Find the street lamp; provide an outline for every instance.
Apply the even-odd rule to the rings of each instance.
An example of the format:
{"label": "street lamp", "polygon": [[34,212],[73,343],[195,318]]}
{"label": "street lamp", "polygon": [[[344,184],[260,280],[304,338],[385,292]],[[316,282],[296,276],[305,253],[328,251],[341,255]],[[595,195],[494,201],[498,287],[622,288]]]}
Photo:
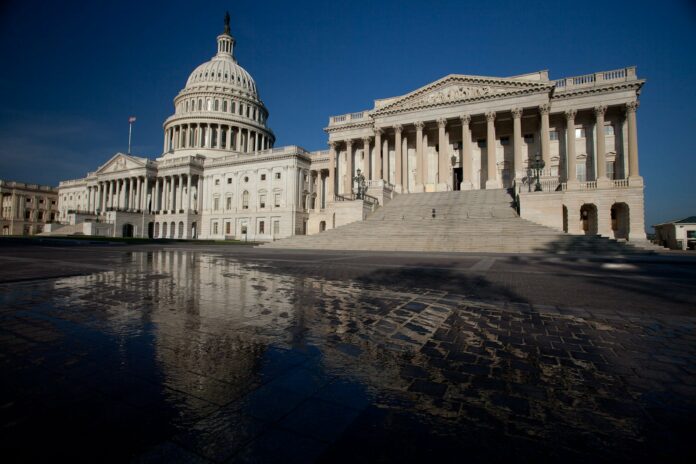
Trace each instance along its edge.
{"label": "street lamp", "polygon": [[534,159],[531,164],[532,170],[534,171],[536,183],[535,187],[535,191],[542,191],[542,187],[540,183],[540,177],[541,173],[545,166],[545,163],[538,152],[537,152]]}

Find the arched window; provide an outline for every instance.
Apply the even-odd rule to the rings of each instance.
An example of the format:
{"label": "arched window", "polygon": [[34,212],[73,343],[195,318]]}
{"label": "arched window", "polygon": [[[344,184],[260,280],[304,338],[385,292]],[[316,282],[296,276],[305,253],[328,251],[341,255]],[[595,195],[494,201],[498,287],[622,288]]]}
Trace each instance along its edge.
{"label": "arched window", "polygon": [[249,199],[249,193],[248,191],[244,191],[243,193],[242,200],[242,208],[244,209],[248,209]]}
{"label": "arched window", "polygon": [[199,99],[198,102],[198,110],[201,111],[202,111],[202,99]]}
{"label": "arched window", "polygon": [[219,111],[219,100],[216,99],[214,102],[214,111]]}
{"label": "arched window", "polygon": [[230,112],[235,113],[236,109],[236,103],[233,101],[232,100],[230,107]]}
{"label": "arched window", "polygon": [[185,106],[185,111],[189,112],[187,111],[189,111],[189,103],[190,102],[186,101]]}
{"label": "arched window", "polygon": [[227,100],[224,100],[222,104],[222,110],[223,112],[227,112],[228,103]]}
{"label": "arched window", "polygon": [[212,103],[211,99],[208,98],[206,103],[206,107],[207,111],[211,111],[212,109]]}

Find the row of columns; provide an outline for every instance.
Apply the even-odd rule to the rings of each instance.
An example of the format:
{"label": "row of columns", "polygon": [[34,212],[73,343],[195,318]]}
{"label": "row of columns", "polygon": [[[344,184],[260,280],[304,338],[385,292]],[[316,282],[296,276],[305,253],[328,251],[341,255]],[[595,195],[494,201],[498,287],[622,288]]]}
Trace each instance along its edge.
{"label": "row of columns", "polygon": [[[382,139],[386,128],[375,128],[374,133],[375,148],[374,155],[376,161],[374,169],[370,169],[370,155],[371,137],[364,137],[361,142],[364,152],[362,171],[373,180],[382,179],[388,182],[389,178],[388,154],[382,155],[382,150],[387,150],[389,146],[388,141]],[[340,162],[345,163],[343,192],[352,192],[353,155],[355,139],[342,140],[346,150],[346,155],[343,161],[337,159],[337,149],[340,142],[330,141],[328,194],[331,199],[334,194],[336,170]],[[496,130],[495,123],[497,112],[485,112],[487,149],[493,156],[486,156],[487,177],[485,184],[486,189],[502,187],[501,181],[498,177],[496,146]],[[471,188],[474,174],[473,169],[472,138],[470,126],[472,115],[460,115],[462,141],[460,153],[460,161],[462,169],[462,188]],[[451,188],[452,176],[449,166],[449,158],[446,145],[447,137],[446,129],[449,122],[445,119],[437,119],[437,141],[439,148],[437,163],[437,183]],[[628,131],[627,149],[628,153],[629,177],[639,177],[638,162],[636,113],[638,102],[632,101],[625,106]],[[513,107],[510,111],[513,123],[513,171],[517,179],[525,176],[523,153],[523,138],[521,124],[523,109]],[[423,148],[423,131],[427,122],[418,121],[413,124],[416,134],[416,156],[415,177],[416,191],[423,191],[428,175],[428,165]],[[566,141],[568,180],[572,182],[576,181],[575,120],[577,109],[565,110],[567,134]],[[606,179],[606,146],[604,130],[604,117],[607,106],[598,106],[593,109],[596,118],[597,136],[597,155],[598,179]],[[395,156],[395,176],[394,183],[398,186],[404,186],[408,174],[402,148],[403,125],[397,124],[392,126]],[[541,155],[546,165],[550,167],[550,105],[546,104],[539,106],[540,123]]]}
{"label": "row of columns", "polygon": [[[328,187],[329,171],[325,170],[310,170],[310,194],[308,198],[315,198],[314,199],[313,211],[318,212],[325,208],[329,197]],[[309,199],[304,208],[308,211],[312,210],[312,209]]]}
{"label": "row of columns", "polygon": [[[182,174],[158,177],[154,179],[147,177],[131,177],[98,182],[95,186],[87,186],[87,210],[92,213],[103,212],[109,209],[132,211],[167,211],[172,212],[182,210],[186,211],[200,209],[198,200],[202,199],[193,195],[192,187],[195,186],[198,193],[202,190],[202,177],[195,175]],[[197,177],[197,183],[193,184],[193,176]],[[150,204],[148,204],[148,193],[150,197]]]}
{"label": "row of columns", "polygon": [[166,152],[177,149],[186,148],[208,148],[232,150],[243,152],[250,152],[259,151],[271,148],[272,141],[269,136],[261,132],[229,125],[200,123],[173,126],[165,130],[164,151]]}

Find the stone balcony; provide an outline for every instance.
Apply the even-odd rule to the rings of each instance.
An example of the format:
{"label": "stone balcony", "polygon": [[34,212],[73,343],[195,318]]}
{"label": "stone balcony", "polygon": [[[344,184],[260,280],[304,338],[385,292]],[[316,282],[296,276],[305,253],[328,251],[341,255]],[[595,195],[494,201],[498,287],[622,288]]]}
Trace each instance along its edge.
{"label": "stone balcony", "polygon": [[636,66],[631,66],[614,70],[597,72],[595,73],[572,77],[563,78],[555,81],[554,82],[556,92],[561,91],[574,90],[574,89],[600,86],[608,83],[633,81],[637,80],[636,71]]}

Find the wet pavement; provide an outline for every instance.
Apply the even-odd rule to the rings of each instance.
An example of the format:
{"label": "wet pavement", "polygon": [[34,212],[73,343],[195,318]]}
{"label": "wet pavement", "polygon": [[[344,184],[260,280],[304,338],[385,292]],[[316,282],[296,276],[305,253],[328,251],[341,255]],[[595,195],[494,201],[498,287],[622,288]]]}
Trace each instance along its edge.
{"label": "wet pavement", "polygon": [[[490,257],[458,257],[458,264],[472,272],[459,275],[439,262],[428,268],[385,257],[373,266],[352,266],[349,258],[295,254],[284,260],[275,255],[190,248],[135,247],[92,251],[91,259],[68,259],[60,253],[80,253],[47,248],[40,253],[50,275],[38,273],[37,258],[0,249],[5,274],[0,285],[0,447],[19,462],[65,459],[94,462],[410,462],[457,458],[461,461],[581,462],[676,461],[694,455],[691,437],[696,424],[696,318],[688,290],[693,288],[693,263],[683,271],[673,268],[675,287],[662,294],[637,294],[636,300],[664,302],[652,312],[638,303],[619,305],[620,295],[596,299],[609,305],[571,307],[520,297],[501,263],[498,284],[484,274],[496,268]],[[575,263],[572,268],[581,289],[579,277],[610,278],[604,264]],[[520,275],[557,272],[555,260],[529,260]],[[615,278],[616,291],[637,292],[646,275],[636,275],[634,280]],[[18,267],[16,280],[6,270],[10,263]]]}

